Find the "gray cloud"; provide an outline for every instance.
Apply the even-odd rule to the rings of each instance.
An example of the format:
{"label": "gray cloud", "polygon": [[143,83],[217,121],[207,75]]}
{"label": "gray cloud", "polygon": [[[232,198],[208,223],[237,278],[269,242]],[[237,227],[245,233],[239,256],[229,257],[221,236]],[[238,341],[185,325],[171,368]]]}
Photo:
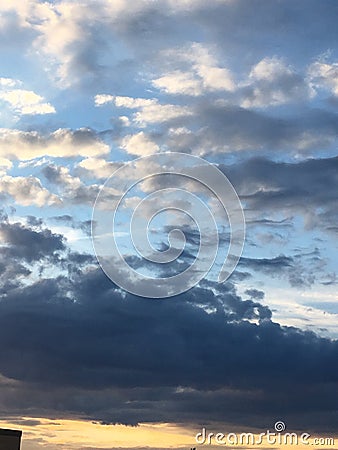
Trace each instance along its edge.
{"label": "gray cloud", "polygon": [[297,163],[277,162],[264,158],[250,159],[229,168],[223,165],[219,166],[230,179],[236,188],[242,200],[249,205],[250,209],[258,211],[262,214],[266,211],[275,211],[286,212],[286,215],[301,214],[305,216],[305,226],[309,228],[316,227],[329,230],[337,222],[337,177],[338,157],[303,160]]}
{"label": "gray cloud", "polygon": [[[87,271],[84,267],[92,261],[84,260],[82,269],[75,258],[68,258],[68,264],[76,266],[78,270],[70,270],[67,278],[61,275],[53,279],[40,279],[29,285],[22,284],[8,291],[0,303],[0,339],[4,346],[12,350],[0,356],[0,373],[14,382],[15,400],[4,384],[0,410],[14,413],[28,409],[38,415],[57,415],[61,417],[75,417],[84,413],[89,419],[115,423],[135,424],[140,421],[170,421],[186,423],[212,421],[264,427],[282,414],[296,427],[320,430],[337,430],[332,415],[336,402],[333,386],[336,380],[337,343],[291,327],[283,327],[271,321],[271,311],[254,300],[241,300],[231,284],[219,286],[207,283],[169,301],[160,301],[138,298],[120,292],[105,276],[100,269]],[[279,264],[289,265],[289,260],[281,257]],[[257,298],[257,290],[248,294]],[[308,413],[310,403],[312,413]]]}
{"label": "gray cloud", "polygon": [[62,251],[66,248],[61,235],[54,234],[49,230],[47,229],[36,231],[30,228],[25,227],[19,223],[11,224],[7,222],[2,222],[0,225],[0,232],[3,242],[8,246],[2,249],[2,255],[4,259],[11,258],[23,260],[27,262],[38,261],[46,257],[52,256],[58,251]]}

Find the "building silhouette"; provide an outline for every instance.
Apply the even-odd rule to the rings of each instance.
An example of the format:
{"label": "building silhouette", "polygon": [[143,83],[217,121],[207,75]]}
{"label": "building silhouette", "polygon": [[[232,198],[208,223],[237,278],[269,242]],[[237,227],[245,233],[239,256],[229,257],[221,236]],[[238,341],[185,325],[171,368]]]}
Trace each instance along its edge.
{"label": "building silhouette", "polygon": [[20,450],[21,442],[22,431],[18,430],[2,429],[0,429],[0,450]]}

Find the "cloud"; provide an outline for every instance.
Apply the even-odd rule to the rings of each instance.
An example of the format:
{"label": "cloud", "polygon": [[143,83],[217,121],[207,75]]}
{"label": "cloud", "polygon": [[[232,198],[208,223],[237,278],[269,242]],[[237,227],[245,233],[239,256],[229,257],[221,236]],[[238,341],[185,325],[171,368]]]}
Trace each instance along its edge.
{"label": "cloud", "polygon": [[322,230],[328,230],[329,226],[334,226],[337,220],[337,198],[335,194],[338,187],[336,174],[338,162],[337,156],[330,158],[314,158],[292,163],[272,161],[266,158],[253,158],[232,166],[230,170],[224,165],[219,166],[229,177],[243,201],[247,203],[255,211],[259,211],[261,215],[266,211],[275,211],[284,212],[286,216],[299,215],[303,216],[306,229],[318,227]]}
{"label": "cloud", "polygon": [[241,257],[241,263],[249,267],[253,267],[255,269],[260,269],[265,270],[268,272],[272,271],[273,272],[278,272],[286,267],[291,267],[293,261],[292,258],[283,255],[273,258],[263,258],[259,259],[255,258],[249,258]]}
{"label": "cloud", "polygon": [[4,92],[0,92],[0,99],[1,99],[10,104],[15,113],[26,115],[46,114],[55,113],[55,108],[49,103],[45,103],[43,97],[31,91],[19,89],[9,90]]}
{"label": "cloud", "polygon": [[1,283],[0,296],[5,297],[20,286],[27,285],[42,277],[43,273],[54,265],[61,264],[62,260],[61,256],[66,250],[65,242],[63,236],[53,233],[48,229],[43,227],[43,224],[35,218],[31,217],[26,224],[19,222],[10,222],[5,214],[2,213],[0,225],[1,248],[0,249],[0,273]]}
{"label": "cloud", "polygon": [[234,91],[234,84],[229,71],[224,68],[214,68],[206,66],[200,66],[197,71],[199,78],[194,77],[190,72],[184,72],[176,70],[158,78],[153,80],[153,85],[157,88],[169,94],[176,94],[198,96],[209,91]]}
{"label": "cloud", "polygon": [[121,167],[122,163],[116,162],[107,161],[101,158],[86,158],[78,163],[77,169],[81,174],[85,174],[87,177],[89,176],[100,179],[105,179],[109,177],[120,167]]}
{"label": "cloud", "polygon": [[70,173],[68,168],[63,166],[58,166],[51,164],[42,168],[42,172],[49,182],[63,187],[76,190],[78,188],[82,186],[81,180],[77,177],[73,177]]}
{"label": "cloud", "polygon": [[167,139],[166,144],[169,148],[184,152],[188,151],[199,156],[214,154],[220,157],[228,153],[233,154],[239,151],[252,151],[262,154],[275,155],[287,152],[291,155],[297,156],[313,154],[319,148],[323,150],[331,149],[336,140],[337,126],[334,113],[322,110],[310,110],[300,115],[279,117],[265,112],[248,109],[224,102],[214,102],[204,98],[193,109],[193,117],[181,119],[179,125],[182,131],[178,133],[162,130]]}
{"label": "cloud", "polygon": [[[90,206],[94,205],[95,200],[101,188],[101,185],[95,184],[91,184],[87,185],[82,182],[79,177],[72,175],[67,167],[57,166],[55,164],[51,164],[43,167],[42,172],[48,182],[57,187],[60,196],[64,203],[79,204],[89,204]],[[111,202],[115,200],[121,194],[112,188],[105,188],[104,201]]]}
{"label": "cloud", "polygon": [[5,158],[0,158],[0,174],[1,176],[7,173],[7,172],[12,166],[12,162]]}
{"label": "cloud", "polygon": [[317,61],[310,66],[309,71],[309,75],[311,79],[315,86],[319,88],[323,87],[330,90],[334,96],[338,96],[338,63],[334,63],[330,64],[331,63]]}
{"label": "cloud", "polygon": [[[199,46],[209,49],[214,60],[202,58],[204,51],[199,51],[201,67],[200,75],[203,79],[203,66],[213,69],[225,69],[225,64],[216,57],[219,48],[235,66],[240,64],[248,67],[271,55],[277,48],[281,55],[301,62],[314,57],[332,47],[337,35],[334,20],[336,7],[327,0],[324,14],[315,1],[306,2],[302,1],[303,15],[298,15],[298,6],[289,0],[279,4],[267,4],[256,0],[247,5],[245,1],[213,1],[206,4],[199,1],[185,1],[180,3],[163,0],[155,3],[144,1],[131,5],[125,1],[113,2],[102,0],[81,5],[67,0],[57,3],[27,1],[24,5],[16,1],[8,5],[2,5],[3,17],[4,42],[19,43],[26,51],[33,50],[51,78],[55,80],[62,90],[75,84],[91,88],[98,83],[108,86],[112,80],[120,86],[121,69],[124,83],[133,83],[133,77],[147,68],[154,67],[160,53],[174,47],[182,49],[182,54],[192,41],[196,50],[190,45],[191,63],[195,64]],[[231,88],[232,84],[227,72],[204,70],[206,84],[217,89]],[[194,42],[202,36],[203,44]],[[298,29],[303,29],[305,34],[299,35]]]}
{"label": "cloud", "polygon": [[64,250],[66,249],[62,235],[53,234],[49,229],[35,230],[29,227],[26,227],[19,223],[0,222],[0,233],[2,242],[6,244],[6,249],[2,248],[2,258],[12,258],[22,260],[29,262],[38,261],[47,257],[54,256],[56,252]]}
{"label": "cloud", "polygon": [[249,80],[246,87],[244,88],[242,106],[247,108],[256,107],[268,107],[293,102],[297,102],[307,99],[314,94],[311,90],[309,85],[302,75],[298,74],[280,58],[274,57],[272,58],[265,58],[256,64],[252,69],[249,75]]}
{"label": "cloud", "polygon": [[283,63],[283,61],[276,58],[266,58],[261,61],[255,66],[254,66],[249,75],[251,79],[258,80],[264,80],[268,82],[274,81],[284,75],[288,76],[292,75],[292,70]]}
{"label": "cloud", "polygon": [[11,88],[21,84],[21,82],[17,80],[10,78],[8,78],[0,77],[0,86],[2,87]]}
{"label": "cloud", "polygon": [[193,43],[185,49],[173,49],[164,51],[161,56],[165,60],[171,60],[173,65],[188,66],[185,71],[177,69],[167,73],[160,77],[153,80],[152,83],[155,87],[169,94],[177,94],[197,96],[210,92],[219,91],[229,91],[231,92],[235,90],[235,84],[233,80],[233,76],[228,68],[218,67],[217,59],[213,56],[210,50],[197,43]]}
{"label": "cloud", "polygon": [[52,206],[61,205],[61,200],[57,195],[53,194],[43,187],[40,180],[37,178],[32,176],[26,177],[19,177],[21,176],[14,177],[7,175],[1,177],[0,182],[0,192],[4,197],[10,196],[17,203],[23,206],[36,205],[34,206],[42,207],[47,205]]}
{"label": "cloud", "polygon": [[[160,20],[165,17],[162,10],[163,5],[167,10],[168,4],[165,0],[157,5],[142,0],[132,6],[124,0],[115,3],[105,0],[101,0],[97,2],[90,2],[85,5],[80,5],[70,1],[66,1],[53,5],[46,3],[39,8],[19,8],[21,20],[28,21],[31,28],[35,33],[35,37],[32,41],[32,46],[39,54],[47,65],[50,76],[61,89],[76,85],[93,87],[98,80],[106,79],[108,85],[114,75],[114,71],[120,67],[117,61],[109,62],[106,57],[113,50],[118,52],[118,45],[113,42],[125,41],[126,53],[134,53],[134,49],[128,49],[126,45],[141,36],[134,35],[139,33],[146,36],[142,40],[148,40],[143,28],[152,27],[152,21],[156,16]],[[123,63],[126,59],[121,57]],[[173,12],[178,8],[172,8]],[[118,83],[119,74],[116,79]],[[34,17],[34,21],[29,17]]]}
{"label": "cloud", "polygon": [[[299,253],[291,257],[289,256],[281,255],[271,258],[254,258],[242,257],[239,264],[240,268],[242,266],[249,270],[262,273],[270,277],[275,278],[285,279],[289,282],[290,286],[299,288],[310,287],[319,280],[326,276],[325,271],[326,262],[317,250],[313,254]],[[254,291],[245,291],[249,295],[254,294]]]}
{"label": "cloud", "polygon": [[224,68],[204,66],[202,65],[197,68],[198,75],[203,79],[203,84],[207,90],[214,91],[222,90],[229,91],[233,91],[235,88],[231,73],[228,69]]}
{"label": "cloud", "polygon": [[152,154],[159,150],[159,146],[154,142],[142,131],[134,135],[128,135],[123,138],[120,146],[128,153],[139,156],[144,156]]}
{"label": "cloud", "polygon": [[265,295],[266,294],[262,291],[255,289],[248,289],[245,291],[245,295],[246,294],[252,298],[256,300],[263,300]]}
{"label": "cloud", "polygon": [[[318,413],[325,421],[325,429],[333,431],[336,426],[333,413],[337,400],[332,386],[336,381],[337,342],[321,338],[312,333],[278,325],[270,320],[271,314],[267,308],[252,300],[243,301],[236,293],[231,285],[198,287],[170,301],[159,302],[121,294],[100,270],[81,270],[72,274],[71,278],[41,279],[28,286],[19,286],[9,291],[0,303],[0,339],[12,351],[0,358],[0,370],[3,375],[17,381],[16,387],[1,397],[0,410],[10,414],[18,412],[22,415],[27,408],[39,417],[48,414],[74,418],[84,414],[88,419],[114,423],[129,423],[164,421],[185,423],[211,421],[263,427],[281,413],[294,428],[323,431],[322,425],[318,423]],[[19,362],[15,356],[18,352],[23,355]],[[311,399],[306,395],[311,391]],[[308,407],[311,400],[311,413]]]}
{"label": "cloud", "polygon": [[108,103],[114,103],[117,107],[128,108],[133,109],[142,108],[155,105],[158,103],[157,99],[136,98],[121,96],[114,96],[107,94],[97,94],[94,99],[96,106],[101,106]]}
{"label": "cloud", "polygon": [[[54,69],[50,73],[59,87],[69,87],[80,82],[83,77],[91,77],[98,68],[97,53],[97,49],[101,40],[95,32],[95,28],[98,12],[102,10],[100,5],[95,9],[90,3],[83,7],[78,4],[66,1],[54,6],[46,4],[44,9],[38,12],[39,21],[33,25],[34,29],[39,33],[32,45],[39,50],[39,54],[44,54],[49,62],[50,67]],[[89,17],[94,26],[90,26]],[[44,20],[40,20],[43,16]],[[86,35],[86,39],[82,38]]]}
{"label": "cloud", "polygon": [[63,129],[59,129],[49,134],[45,135],[35,131],[24,131],[13,129],[2,128],[0,131],[0,156],[10,159],[28,160],[46,155],[56,157],[68,157],[83,156],[90,157],[105,154],[109,152],[109,146],[101,140],[99,136],[92,130],[87,128],[81,128],[77,130]]}
{"label": "cloud", "polygon": [[177,94],[197,96],[202,94],[202,84],[201,80],[195,78],[195,76],[189,72],[184,72],[177,70],[153,80],[153,85],[157,88],[169,94]]}
{"label": "cloud", "polygon": [[[110,50],[118,50],[118,46],[114,44],[114,40],[123,38],[127,41],[134,38],[132,34],[143,28],[142,20],[149,21],[149,17],[162,16],[161,8],[166,2],[161,5],[153,5],[144,0],[132,5],[124,1],[114,3],[104,0],[96,2],[92,2],[82,5],[67,1],[54,5],[45,4],[45,8],[40,10],[34,9],[36,22],[31,24],[37,35],[33,41],[33,46],[48,62],[50,75],[60,88],[69,87],[75,84],[80,85],[94,85],[96,80],[106,77],[111,79],[114,74],[114,70],[118,64],[110,63],[104,58]],[[26,18],[32,11],[21,13]]]}
{"label": "cloud", "polygon": [[170,104],[160,104],[158,100],[156,99],[135,98],[118,96],[114,96],[103,94],[98,94],[95,98],[95,102],[96,106],[101,106],[107,103],[114,103],[116,107],[131,109],[139,109],[139,111],[133,114],[133,119],[136,124],[144,128],[148,123],[149,124],[163,123],[180,119],[192,115],[192,111],[187,107]]}
{"label": "cloud", "polygon": [[16,115],[40,115],[56,113],[55,107],[48,102],[46,102],[43,96],[39,95],[32,90],[22,89],[23,82],[17,79],[0,77],[0,100],[4,105],[8,105],[9,109],[13,111]]}

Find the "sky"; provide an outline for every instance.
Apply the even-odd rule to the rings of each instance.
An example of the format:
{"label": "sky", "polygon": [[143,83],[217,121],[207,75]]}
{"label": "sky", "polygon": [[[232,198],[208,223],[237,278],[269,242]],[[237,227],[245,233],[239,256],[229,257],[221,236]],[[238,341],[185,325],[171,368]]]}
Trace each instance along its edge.
{"label": "sky", "polygon": [[[333,0],[209,0],[96,0],[78,1],[0,0],[0,411],[0,426],[24,429],[22,449],[68,450],[189,448],[195,446],[194,435],[202,428],[231,432],[270,430],[279,419],[287,423],[287,429],[322,436],[337,436],[338,370],[337,224],[338,220],[338,28],[338,3]],[[166,279],[198,262],[185,278],[191,289],[180,288],[165,299],[137,296],[142,283],[113,261],[113,280],[108,277],[96,257],[91,230],[108,220],[121,197],[114,230],[106,233],[108,257],[113,233],[129,266],[143,276]],[[219,175],[230,181],[245,216],[246,236],[239,264],[224,283],[217,277],[230,245],[231,219],[221,207],[219,197],[195,180],[182,177],[183,161],[197,160],[196,168],[187,163],[184,170],[203,176],[220,189]],[[186,244],[175,261],[158,265],[135,250],[133,243],[149,243],[142,229],[158,207],[170,209],[150,222],[149,242],[155,253],[180,250],[183,233]],[[133,242],[130,225],[139,202],[143,202],[138,211]],[[92,221],[94,204],[99,194],[99,220]],[[125,291],[125,280],[133,281],[136,291]],[[167,238],[172,229],[179,229],[179,240]],[[212,257],[218,233],[219,240],[214,266]],[[207,262],[211,271],[198,277]],[[209,175],[203,164],[213,168]],[[196,206],[194,218],[188,214]],[[209,229],[211,219],[217,229]]]}

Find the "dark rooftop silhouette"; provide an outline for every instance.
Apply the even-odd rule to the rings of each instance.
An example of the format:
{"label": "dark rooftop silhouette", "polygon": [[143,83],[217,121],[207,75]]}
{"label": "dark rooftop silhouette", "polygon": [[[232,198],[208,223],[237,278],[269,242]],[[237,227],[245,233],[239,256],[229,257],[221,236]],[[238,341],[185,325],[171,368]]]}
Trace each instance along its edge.
{"label": "dark rooftop silhouette", "polygon": [[0,450],[20,450],[21,442],[22,431],[20,430],[0,429]]}

